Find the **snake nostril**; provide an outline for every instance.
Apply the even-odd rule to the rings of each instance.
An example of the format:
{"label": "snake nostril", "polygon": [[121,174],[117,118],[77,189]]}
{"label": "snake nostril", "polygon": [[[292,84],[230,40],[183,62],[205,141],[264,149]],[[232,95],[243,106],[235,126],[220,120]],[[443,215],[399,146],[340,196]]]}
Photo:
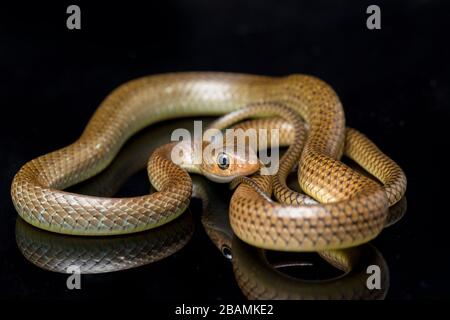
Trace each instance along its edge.
{"label": "snake nostril", "polygon": [[226,245],[223,245],[221,249],[222,253],[226,259],[232,260],[232,252],[230,247]]}

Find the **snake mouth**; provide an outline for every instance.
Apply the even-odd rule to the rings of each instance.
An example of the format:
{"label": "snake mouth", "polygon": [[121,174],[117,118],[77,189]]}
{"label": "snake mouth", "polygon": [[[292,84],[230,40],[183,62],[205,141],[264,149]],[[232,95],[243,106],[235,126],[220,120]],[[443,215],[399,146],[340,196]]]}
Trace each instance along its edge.
{"label": "snake mouth", "polygon": [[244,165],[231,165],[231,167],[225,170],[216,169],[215,165],[210,166],[206,165],[199,168],[200,173],[208,179],[214,182],[219,183],[228,183],[232,182],[235,178],[249,176],[259,171],[261,167],[260,162],[254,164],[252,163],[248,163]]}
{"label": "snake mouth", "polygon": [[214,182],[219,183],[229,183],[237,177],[240,175],[238,175],[220,176],[206,172],[203,172],[203,175],[208,179]]}
{"label": "snake mouth", "polygon": [[242,177],[249,176],[259,171],[260,167],[259,164],[258,164],[251,167],[247,166],[247,168],[245,172],[239,171],[241,172],[236,172],[233,174],[229,172],[227,173],[229,174],[218,175],[220,174],[213,173],[208,170],[200,170],[203,176],[212,181],[218,183],[230,183],[235,179],[239,177]]}

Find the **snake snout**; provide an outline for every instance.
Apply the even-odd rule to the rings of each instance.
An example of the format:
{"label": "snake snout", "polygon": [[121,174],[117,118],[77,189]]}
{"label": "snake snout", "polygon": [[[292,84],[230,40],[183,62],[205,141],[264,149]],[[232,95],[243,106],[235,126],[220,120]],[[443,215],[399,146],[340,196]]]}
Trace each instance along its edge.
{"label": "snake snout", "polygon": [[201,165],[201,171],[203,175],[212,181],[220,183],[228,183],[239,177],[243,177],[251,175],[258,171],[261,167],[261,163],[256,156],[252,157],[257,153],[249,153],[254,151],[249,150],[248,148],[245,154],[230,148],[223,148],[216,152],[216,156],[207,157],[203,159],[203,163]]}

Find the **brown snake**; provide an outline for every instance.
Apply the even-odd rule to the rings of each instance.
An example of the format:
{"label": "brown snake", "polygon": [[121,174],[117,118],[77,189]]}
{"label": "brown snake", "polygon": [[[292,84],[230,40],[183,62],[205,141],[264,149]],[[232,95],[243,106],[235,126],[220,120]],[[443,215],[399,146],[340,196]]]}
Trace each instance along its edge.
{"label": "brown snake", "polygon": [[[102,103],[77,141],[67,147],[32,160],[23,166],[13,180],[11,191],[13,202],[21,217],[37,227],[60,233],[83,235],[106,235],[130,233],[149,229],[172,221],[185,210],[191,197],[192,183],[188,173],[170,160],[170,147],[165,146],[155,151],[148,164],[149,178],[158,192],[145,196],[128,198],[106,198],[86,196],[60,191],[100,172],[110,163],[126,140],[133,134],[149,124],[176,117],[224,114],[254,103],[279,103],[296,111],[306,122],[308,132],[299,163],[299,183],[303,191],[323,204],[288,205],[269,201],[254,188],[246,184],[240,184],[233,196],[230,207],[230,215],[233,229],[241,239],[257,246],[272,249],[296,251],[312,251],[351,247],[368,241],[376,236],[384,226],[389,206],[400,199],[406,189],[406,179],[401,169],[363,136],[353,131],[346,132],[343,109],[335,92],[324,82],[311,76],[295,75],[280,78],[224,73],[183,73],[151,76],[128,82],[111,93]],[[344,165],[339,159],[344,151],[344,145],[346,153],[382,182],[384,187]],[[268,175],[253,179],[261,191],[271,194],[272,184]],[[289,201],[280,197],[282,203]]]}
{"label": "brown snake", "polygon": [[[205,180],[196,179],[193,185],[205,206],[201,220],[205,230],[212,241],[225,257],[232,260],[234,274],[238,285],[248,299],[347,299],[382,299],[386,296],[389,286],[389,268],[381,253],[371,245],[364,245],[341,250],[323,251],[314,256],[310,253],[289,253],[269,251],[248,245],[241,241],[234,235],[228,219],[228,209],[229,197],[225,196],[217,184],[213,186],[207,185]],[[367,276],[367,267],[374,264],[380,267],[381,273],[380,290],[371,290],[366,287]],[[402,217],[406,210],[406,199],[402,198],[397,204],[389,208],[388,220],[385,228],[397,222]],[[317,273],[320,262],[319,256],[336,269],[342,271],[335,275],[323,277],[323,270]],[[315,280],[301,276],[285,274],[292,269],[309,271],[316,275]],[[242,127],[267,126],[263,123],[257,124],[253,120],[238,126]],[[290,175],[288,183],[294,190],[298,190],[298,185],[294,181],[294,175]]]}

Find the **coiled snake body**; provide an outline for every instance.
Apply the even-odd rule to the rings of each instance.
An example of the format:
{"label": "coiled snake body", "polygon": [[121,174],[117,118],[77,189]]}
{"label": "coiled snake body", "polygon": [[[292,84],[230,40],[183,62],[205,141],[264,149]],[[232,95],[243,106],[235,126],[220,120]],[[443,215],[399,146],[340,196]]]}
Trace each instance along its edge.
{"label": "coiled snake body", "polygon": [[[164,146],[154,152],[148,164],[149,178],[158,192],[145,196],[129,198],[106,198],[87,196],[60,191],[100,172],[110,163],[126,140],[137,131],[152,123],[178,117],[204,115],[220,115],[237,110],[250,104],[273,102],[289,107],[300,115],[309,127],[299,163],[299,182],[303,191],[323,204],[305,204],[281,197],[283,204],[271,202],[247,184],[240,185],[234,193],[230,207],[230,215],[233,228],[237,235],[245,241],[258,246],[271,249],[299,251],[322,250],[349,247],[368,241],[377,235],[384,226],[389,205],[400,199],[406,187],[406,180],[401,169],[363,136],[351,131],[346,134],[343,109],[335,92],[324,82],[311,76],[295,75],[279,78],[237,74],[213,73],[180,73],[145,77],[126,83],[111,93],[102,103],[77,141],[67,147],[37,158],[24,165],[14,178],[11,190],[13,202],[19,214],[28,222],[38,227],[55,232],[80,235],[108,235],[130,233],[149,229],[172,221],[185,210],[191,197],[192,183],[187,172],[170,160],[170,146]],[[370,179],[357,173],[339,161],[344,151],[384,183],[384,187]],[[254,182],[269,195],[272,189],[271,179],[257,175]]]}

